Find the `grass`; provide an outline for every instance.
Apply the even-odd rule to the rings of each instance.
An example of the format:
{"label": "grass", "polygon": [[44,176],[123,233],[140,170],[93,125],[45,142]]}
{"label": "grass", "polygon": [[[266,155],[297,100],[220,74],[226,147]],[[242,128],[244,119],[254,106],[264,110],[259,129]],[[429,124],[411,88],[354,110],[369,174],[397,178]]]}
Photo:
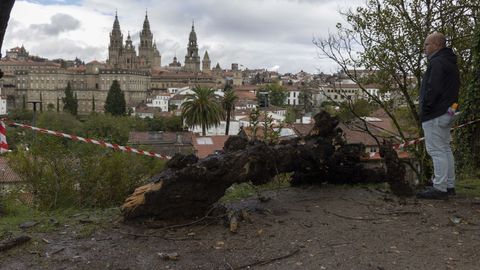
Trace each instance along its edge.
{"label": "grass", "polygon": [[[120,212],[118,208],[99,209],[80,209],[76,208],[60,209],[53,211],[42,211],[36,210],[32,205],[25,204],[12,196],[8,195],[0,198],[0,203],[3,207],[3,214],[0,218],[0,241],[8,237],[32,233],[46,233],[61,230],[75,230],[77,239],[89,237],[104,224],[117,220],[121,218]],[[35,225],[24,229],[20,228],[20,225],[26,222],[35,222]]]}
{"label": "grass", "polygon": [[257,186],[253,185],[251,182],[238,184],[233,185],[226,190],[225,194],[219,201],[222,203],[232,202],[257,195],[261,192],[267,190],[276,190],[288,187],[290,186],[290,180],[291,174],[281,174],[276,176],[273,180],[265,184]]}
{"label": "grass", "polygon": [[456,186],[456,190],[457,194],[464,195],[468,197],[480,198],[480,179],[476,177],[467,177],[457,180]]}

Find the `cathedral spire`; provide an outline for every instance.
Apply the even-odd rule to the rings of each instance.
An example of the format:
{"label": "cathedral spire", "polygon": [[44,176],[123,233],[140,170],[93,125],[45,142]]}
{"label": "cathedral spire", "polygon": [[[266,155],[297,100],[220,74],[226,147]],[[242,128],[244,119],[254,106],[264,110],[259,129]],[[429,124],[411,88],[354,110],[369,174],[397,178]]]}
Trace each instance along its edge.
{"label": "cathedral spire", "polygon": [[189,38],[190,43],[192,43],[192,41],[196,44],[197,39],[194,27],[194,21],[192,21],[192,27]]}
{"label": "cathedral spire", "polygon": [[150,26],[148,18],[148,14],[146,10],[146,12],[145,17],[143,25],[143,30],[141,31],[146,33],[144,34],[150,34],[151,36]]}
{"label": "cathedral spire", "polygon": [[112,33],[115,32],[119,31],[117,32],[121,33],[120,29],[120,25],[119,23],[117,11],[115,13],[115,17],[113,26]]}

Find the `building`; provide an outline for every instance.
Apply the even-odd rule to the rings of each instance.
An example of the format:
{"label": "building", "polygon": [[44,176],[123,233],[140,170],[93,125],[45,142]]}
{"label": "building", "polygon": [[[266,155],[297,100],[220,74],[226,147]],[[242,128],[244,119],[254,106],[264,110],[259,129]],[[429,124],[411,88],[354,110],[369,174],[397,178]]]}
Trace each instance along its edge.
{"label": "building", "polygon": [[194,25],[192,22],[192,28],[189,36],[189,40],[187,49],[187,53],[185,57],[184,68],[185,71],[192,72],[197,73],[195,72],[200,72],[200,58],[198,52],[197,37],[194,29]]}
{"label": "building", "polygon": [[20,47],[15,47],[9,50],[7,50],[6,55],[6,59],[10,60],[14,60],[25,61],[29,59],[29,54],[26,50],[23,45]]}
{"label": "building", "polygon": [[137,70],[119,69],[103,69],[97,68],[102,65],[95,61],[84,67],[64,69],[47,69],[18,71],[15,73],[16,81],[16,107],[31,109],[32,104],[27,103],[33,100],[41,102],[41,110],[49,108],[56,110],[63,110],[63,104],[64,92],[69,82],[78,100],[78,114],[87,114],[93,111],[99,112],[103,112],[105,101],[109,90],[114,80],[118,81],[121,89],[124,93],[127,107],[132,107],[147,99],[147,91],[150,77],[147,72]]}
{"label": "building", "polygon": [[228,139],[229,136],[222,135],[216,136],[210,136],[206,137],[200,136],[196,136],[194,135],[192,142],[193,144],[194,152],[198,157],[199,158],[204,158],[210,155],[211,155],[223,152],[223,148],[225,143]]}
{"label": "building", "polygon": [[168,112],[169,110],[169,99],[170,99],[172,95],[167,93],[165,94],[160,94],[155,96],[154,98],[148,99],[146,105],[149,107],[155,108],[159,108],[162,112]]}
{"label": "building", "polygon": [[161,66],[161,56],[153,39],[152,33],[150,29],[150,24],[146,13],[142,30],[140,33],[140,43],[138,51],[138,56],[136,50],[132,43],[132,41],[129,32],[124,45],[123,42],[123,35],[120,28],[120,25],[117,14],[115,14],[114,24],[110,36],[110,42],[108,48],[108,58],[107,62],[113,69],[144,70],[149,70],[153,68]]}

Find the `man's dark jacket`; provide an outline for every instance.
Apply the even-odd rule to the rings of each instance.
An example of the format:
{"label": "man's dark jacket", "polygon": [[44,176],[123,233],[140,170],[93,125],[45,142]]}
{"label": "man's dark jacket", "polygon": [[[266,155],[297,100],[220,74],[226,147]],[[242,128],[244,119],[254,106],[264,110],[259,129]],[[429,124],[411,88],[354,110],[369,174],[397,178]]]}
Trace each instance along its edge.
{"label": "man's dark jacket", "polygon": [[458,67],[457,66],[457,58],[451,48],[443,48],[429,58],[427,69],[422,80],[420,96],[420,117],[422,122],[424,122],[435,118],[447,113],[449,107],[454,103],[458,102],[458,96],[460,83]]}

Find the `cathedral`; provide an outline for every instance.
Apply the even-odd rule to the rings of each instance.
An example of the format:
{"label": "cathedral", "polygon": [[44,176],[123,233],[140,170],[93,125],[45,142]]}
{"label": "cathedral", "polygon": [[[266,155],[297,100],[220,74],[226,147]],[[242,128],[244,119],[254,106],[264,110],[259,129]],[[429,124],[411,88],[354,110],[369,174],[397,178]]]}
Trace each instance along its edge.
{"label": "cathedral", "polygon": [[113,68],[124,69],[147,70],[161,66],[161,56],[153,40],[153,36],[150,28],[150,24],[146,13],[145,18],[143,25],[143,28],[140,34],[140,43],[138,52],[138,56],[134,45],[133,45],[129,32],[124,45],[123,43],[123,34],[121,32],[117,14],[116,13],[112,31],[110,34],[110,43],[108,49],[108,57],[107,64],[111,65]]}
{"label": "cathedral", "polygon": [[[161,68],[161,56],[153,39],[147,13],[145,17],[142,30],[140,34],[140,42],[138,55],[132,41],[129,32],[124,45],[123,39],[123,35],[121,31],[117,14],[115,14],[115,18],[112,30],[110,34],[110,43],[108,49],[108,57],[107,62],[112,68],[117,69],[140,70],[148,71],[153,68]],[[206,50],[202,61],[201,62],[198,50],[197,38],[193,22],[187,47],[187,51],[183,68],[175,55],[173,62],[167,65],[170,69],[177,69],[195,73],[199,72],[210,73],[211,69],[210,66],[211,62],[207,51]]]}

